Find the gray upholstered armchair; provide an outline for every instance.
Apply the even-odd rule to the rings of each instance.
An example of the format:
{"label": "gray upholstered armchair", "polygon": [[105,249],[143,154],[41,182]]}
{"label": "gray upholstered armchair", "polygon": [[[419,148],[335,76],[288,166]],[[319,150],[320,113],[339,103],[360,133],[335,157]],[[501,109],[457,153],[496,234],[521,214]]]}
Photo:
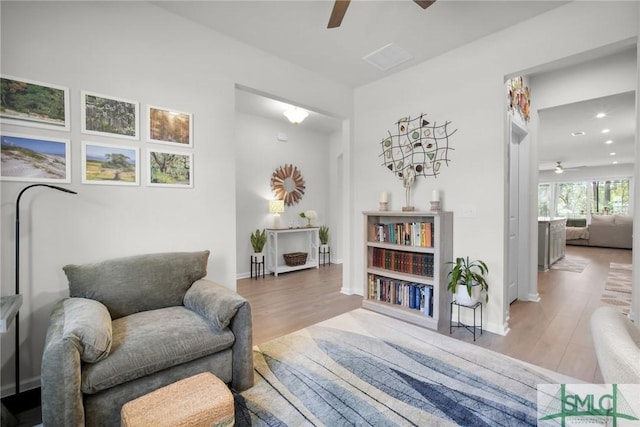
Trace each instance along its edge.
{"label": "gray upholstered armchair", "polygon": [[205,279],[209,251],[188,253],[170,253],[134,256],[85,265],[68,265],[63,268],[69,280],[70,296],[56,304],[50,317],[42,363],[42,412],[44,426],[119,425],[121,408],[124,403],[178,380],[206,371],[213,373],[239,392],[253,386],[252,323],[250,306],[247,300],[227,288]]}

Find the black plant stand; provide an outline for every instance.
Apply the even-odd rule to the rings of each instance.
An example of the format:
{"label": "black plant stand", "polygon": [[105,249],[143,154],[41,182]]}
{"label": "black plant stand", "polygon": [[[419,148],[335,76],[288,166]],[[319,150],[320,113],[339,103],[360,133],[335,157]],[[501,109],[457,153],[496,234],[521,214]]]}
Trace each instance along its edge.
{"label": "black plant stand", "polygon": [[[482,313],[482,302],[477,302],[472,306],[470,306],[459,304],[454,300],[451,302],[450,321],[450,334],[452,334],[453,328],[464,328],[468,331],[472,333],[474,341],[476,340],[476,329],[480,329],[480,335],[482,335],[483,318]],[[462,307],[474,310],[473,311],[473,326],[461,323],[460,318],[460,308]],[[455,326],[453,323],[453,307],[454,305],[458,307],[457,314],[457,323]],[[480,310],[480,324],[478,328],[476,320],[476,310],[479,306]]]}
{"label": "black plant stand", "polygon": [[263,260],[259,261],[252,255],[250,256],[251,270],[251,278],[254,278],[254,270],[255,272],[255,279],[257,280],[259,278],[261,271],[263,279],[265,276],[265,259],[263,254],[262,259]]}
{"label": "black plant stand", "polygon": [[327,246],[325,251],[322,251],[322,248],[319,248],[319,255],[318,259],[320,263],[320,265],[326,265],[327,263],[327,256],[328,258],[328,264],[331,264],[331,251],[329,246]]}

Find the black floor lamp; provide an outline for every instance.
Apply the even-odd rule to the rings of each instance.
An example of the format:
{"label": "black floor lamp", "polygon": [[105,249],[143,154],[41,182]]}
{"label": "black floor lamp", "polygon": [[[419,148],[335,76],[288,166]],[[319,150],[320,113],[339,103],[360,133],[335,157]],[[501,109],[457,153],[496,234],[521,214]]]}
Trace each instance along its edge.
{"label": "black floor lamp", "polygon": [[[45,184],[33,184],[22,189],[18,195],[16,202],[15,242],[15,293],[17,296],[20,292],[19,272],[20,268],[20,253],[19,249],[20,241],[20,221],[19,217],[20,213],[20,199],[25,191],[31,188],[41,186],[72,194],[78,194],[74,191],[53,185]],[[19,345],[19,311],[17,311],[15,319],[15,373],[16,383],[15,385],[16,395],[20,394]]]}

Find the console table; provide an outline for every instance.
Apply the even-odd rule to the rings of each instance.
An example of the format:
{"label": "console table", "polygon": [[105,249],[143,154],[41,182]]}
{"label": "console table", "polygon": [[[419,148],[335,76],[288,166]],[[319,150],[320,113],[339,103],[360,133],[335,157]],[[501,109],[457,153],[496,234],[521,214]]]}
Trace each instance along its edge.
{"label": "console table", "polygon": [[[267,229],[267,267],[276,277],[280,273],[309,268],[319,268],[318,256],[319,244],[319,227],[298,227],[300,228],[276,229]],[[282,253],[283,246],[281,241],[285,238],[294,238],[298,240],[290,242],[298,247],[297,251],[307,252],[307,260],[305,264],[294,266],[285,265]]]}

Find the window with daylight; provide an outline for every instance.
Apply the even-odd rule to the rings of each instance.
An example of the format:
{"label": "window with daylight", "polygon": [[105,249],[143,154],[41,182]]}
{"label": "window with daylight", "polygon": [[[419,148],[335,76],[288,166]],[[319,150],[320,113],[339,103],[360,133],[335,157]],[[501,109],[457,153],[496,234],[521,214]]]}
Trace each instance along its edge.
{"label": "window with daylight", "polygon": [[595,181],[591,183],[593,188],[593,197],[591,204],[593,213],[606,213],[627,215],[629,212],[629,180],[613,180],[611,181]]}
{"label": "window with daylight", "polygon": [[551,217],[551,205],[550,205],[552,198],[551,192],[552,188],[552,184],[544,183],[546,184],[539,184],[538,189],[538,217]]}
{"label": "window with daylight", "polygon": [[586,218],[591,214],[613,214],[628,215],[630,202],[630,184],[629,179],[620,179],[616,180],[589,181],[558,183],[539,183],[538,188],[538,216],[545,217]]}
{"label": "window with daylight", "polygon": [[571,218],[585,218],[587,210],[587,182],[576,182],[574,183],[563,183],[557,184],[557,200],[557,211],[556,216]]}

